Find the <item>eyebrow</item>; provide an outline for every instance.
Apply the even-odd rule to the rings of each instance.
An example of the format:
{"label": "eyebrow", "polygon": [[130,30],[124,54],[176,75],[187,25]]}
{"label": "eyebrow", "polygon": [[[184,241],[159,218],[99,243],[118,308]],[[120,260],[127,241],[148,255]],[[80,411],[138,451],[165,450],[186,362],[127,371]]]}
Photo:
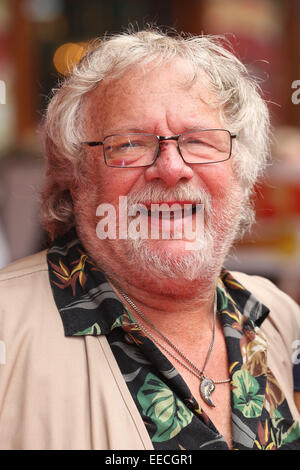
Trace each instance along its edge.
{"label": "eyebrow", "polygon": [[[179,134],[189,131],[205,129],[213,129],[220,128],[219,124],[206,123],[206,126],[203,122],[200,126],[200,124],[190,125],[183,126],[181,132],[180,130]],[[143,133],[157,135],[157,134],[152,131],[148,131],[143,128],[125,128],[121,129],[115,129],[112,131],[108,133],[105,134],[107,135],[122,134],[133,133]]]}

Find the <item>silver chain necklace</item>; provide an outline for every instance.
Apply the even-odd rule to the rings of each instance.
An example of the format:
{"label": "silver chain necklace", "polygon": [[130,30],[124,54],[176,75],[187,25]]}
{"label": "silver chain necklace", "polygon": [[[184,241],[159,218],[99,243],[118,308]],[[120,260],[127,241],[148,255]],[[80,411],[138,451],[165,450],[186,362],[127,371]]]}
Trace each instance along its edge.
{"label": "silver chain necklace", "polygon": [[123,291],[122,289],[114,285],[117,290],[126,301],[151,328],[175,351],[185,362],[180,359],[164,345],[143,325],[142,325],[135,319],[136,323],[141,330],[172,357],[200,380],[200,384],[199,391],[204,401],[211,407],[215,407],[211,399],[211,394],[215,389],[215,384],[222,384],[230,382],[230,377],[229,379],[217,381],[205,376],[204,373],[213,349],[215,339],[217,304],[217,296],[215,295],[214,303],[213,326],[213,333],[212,338],[204,364],[202,370],[197,367],[156,327]]}

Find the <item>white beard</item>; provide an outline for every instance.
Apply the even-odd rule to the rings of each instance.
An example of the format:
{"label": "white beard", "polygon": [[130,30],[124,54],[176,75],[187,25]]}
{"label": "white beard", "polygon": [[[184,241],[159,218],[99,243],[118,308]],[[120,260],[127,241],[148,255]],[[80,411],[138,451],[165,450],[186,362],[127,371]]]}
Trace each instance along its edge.
{"label": "white beard", "polygon": [[236,235],[241,217],[241,208],[242,190],[236,186],[230,194],[222,196],[222,207],[218,209],[218,214],[213,210],[211,197],[206,192],[189,187],[186,183],[174,189],[168,191],[159,184],[150,186],[143,191],[128,196],[128,205],[147,201],[190,200],[201,202],[204,206],[204,225],[203,238],[200,249],[181,252],[179,256],[174,256],[173,252],[162,247],[158,249],[154,241],[146,239],[128,239],[125,243],[126,258],[130,267],[134,266],[135,271],[139,271],[141,276],[145,277],[145,272],[148,279],[177,279],[188,281],[211,279],[218,275]]}

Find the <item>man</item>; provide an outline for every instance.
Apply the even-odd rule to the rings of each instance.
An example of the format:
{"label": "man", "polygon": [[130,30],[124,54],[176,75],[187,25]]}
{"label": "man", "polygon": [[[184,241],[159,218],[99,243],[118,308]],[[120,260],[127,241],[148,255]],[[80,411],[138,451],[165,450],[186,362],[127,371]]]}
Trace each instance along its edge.
{"label": "man", "polygon": [[264,169],[268,152],[268,112],[255,84],[242,64],[215,39],[207,37],[192,38],[174,37],[152,30],[114,36],[95,43],[50,101],[45,122],[45,152],[49,163],[43,198],[44,222],[53,242],[48,250],[8,267],[1,273],[1,335],[7,349],[6,364],[1,367],[0,396],[0,440],[2,448],[69,449],[300,449],[299,416],[293,400],[291,348],[300,331],[299,311],[295,303],[266,279],[224,271],[223,265],[231,244],[253,220],[249,198],[254,184]]}

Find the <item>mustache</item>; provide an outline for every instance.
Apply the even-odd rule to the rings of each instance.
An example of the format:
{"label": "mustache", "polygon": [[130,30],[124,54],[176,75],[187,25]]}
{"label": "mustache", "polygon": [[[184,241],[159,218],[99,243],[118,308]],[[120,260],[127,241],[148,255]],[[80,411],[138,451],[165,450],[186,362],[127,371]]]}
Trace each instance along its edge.
{"label": "mustache", "polygon": [[212,198],[206,191],[201,188],[197,188],[187,183],[182,183],[172,188],[167,188],[158,182],[156,183],[152,182],[152,183],[140,190],[131,192],[127,195],[128,204],[159,203],[174,201],[183,202],[188,201],[194,204],[204,204],[205,210],[210,212],[212,207]]}

